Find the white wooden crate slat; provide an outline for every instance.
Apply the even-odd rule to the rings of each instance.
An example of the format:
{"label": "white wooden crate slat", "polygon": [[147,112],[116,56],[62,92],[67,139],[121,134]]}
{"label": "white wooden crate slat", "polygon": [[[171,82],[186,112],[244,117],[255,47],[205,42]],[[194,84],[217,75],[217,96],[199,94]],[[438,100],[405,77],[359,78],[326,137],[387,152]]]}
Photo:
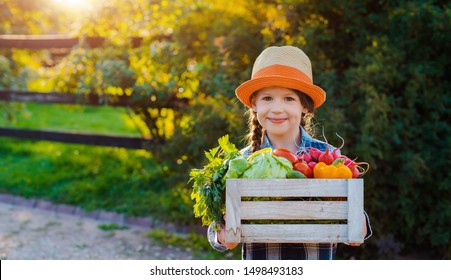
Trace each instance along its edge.
{"label": "white wooden crate slat", "polygon": [[305,220],[322,219],[330,219],[334,220],[339,219],[347,219],[348,207],[348,203],[343,201],[241,201],[241,220],[262,220],[266,219],[283,220],[292,220],[301,219]]}
{"label": "white wooden crate slat", "polygon": [[332,224],[328,225],[324,224],[302,224],[304,225],[294,224],[246,224],[242,226],[242,237],[241,242],[258,243],[279,243],[282,235],[284,239],[283,242],[292,243],[316,243],[319,239],[322,242],[328,242],[332,243],[341,242],[347,236],[347,225],[341,224]]}
{"label": "white wooden crate slat", "polygon": [[347,197],[347,185],[346,180],[328,179],[230,179],[227,181],[234,180],[240,180],[240,193],[242,197],[317,197],[321,196],[338,197]]}

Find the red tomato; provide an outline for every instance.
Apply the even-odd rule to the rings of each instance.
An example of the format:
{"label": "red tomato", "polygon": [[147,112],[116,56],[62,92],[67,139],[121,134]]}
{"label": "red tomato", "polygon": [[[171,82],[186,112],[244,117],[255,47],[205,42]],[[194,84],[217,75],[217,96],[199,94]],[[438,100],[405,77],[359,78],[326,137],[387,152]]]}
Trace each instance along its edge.
{"label": "red tomato", "polygon": [[288,150],[283,148],[278,148],[274,150],[273,150],[272,154],[275,156],[283,157],[287,159],[293,164],[297,163],[298,161],[298,160],[297,156],[292,153]]}
{"label": "red tomato", "polygon": [[308,178],[313,178],[313,170],[304,162],[298,162],[294,164],[293,169],[302,173]]}

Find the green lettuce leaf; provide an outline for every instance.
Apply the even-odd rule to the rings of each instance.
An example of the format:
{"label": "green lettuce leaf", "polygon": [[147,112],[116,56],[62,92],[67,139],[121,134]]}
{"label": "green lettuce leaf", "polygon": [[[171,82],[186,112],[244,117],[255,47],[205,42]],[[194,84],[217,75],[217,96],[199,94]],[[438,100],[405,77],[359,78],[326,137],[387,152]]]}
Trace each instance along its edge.
{"label": "green lettuce leaf", "polygon": [[272,155],[272,151],[269,147],[256,152],[248,158],[250,165],[248,169],[244,172],[241,178],[270,178],[275,179],[282,178],[286,178],[287,173],[292,170],[292,163],[288,160],[284,158],[275,156]]}
{"label": "green lettuce leaf", "polygon": [[228,170],[226,174],[226,178],[238,178],[249,168],[250,164],[248,160],[248,159],[243,156],[239,156],[235,158],[234,158],[229,161],[229,166]]}

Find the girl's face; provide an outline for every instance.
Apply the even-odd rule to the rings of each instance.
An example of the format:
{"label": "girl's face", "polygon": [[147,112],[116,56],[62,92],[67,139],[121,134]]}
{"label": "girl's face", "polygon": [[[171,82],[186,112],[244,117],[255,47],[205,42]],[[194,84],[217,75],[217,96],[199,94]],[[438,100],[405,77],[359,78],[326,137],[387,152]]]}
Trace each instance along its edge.
{"label": "girl's face", "polygon": [[301,122],[302,114],[308,112],[307,108],[303,107],[299,97],[295,91],[287,88],[277,87],[268,87],[258,91],[252,101],[253,106],[252,107],[257,114],[258,121],[266,131],[270,139],[274,137],[287,140],[296,140],[299,134],[299,126]]}

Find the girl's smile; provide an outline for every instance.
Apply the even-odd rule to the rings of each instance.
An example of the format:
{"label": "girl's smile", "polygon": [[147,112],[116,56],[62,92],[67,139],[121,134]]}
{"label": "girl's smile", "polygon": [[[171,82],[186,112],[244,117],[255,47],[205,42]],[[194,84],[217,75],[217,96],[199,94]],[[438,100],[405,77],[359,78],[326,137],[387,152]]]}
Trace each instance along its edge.
{"label": "girl's smile", "polygon": [[282,123],[288,119],[286,118],[268,118],[269,121],[275,123]]}

